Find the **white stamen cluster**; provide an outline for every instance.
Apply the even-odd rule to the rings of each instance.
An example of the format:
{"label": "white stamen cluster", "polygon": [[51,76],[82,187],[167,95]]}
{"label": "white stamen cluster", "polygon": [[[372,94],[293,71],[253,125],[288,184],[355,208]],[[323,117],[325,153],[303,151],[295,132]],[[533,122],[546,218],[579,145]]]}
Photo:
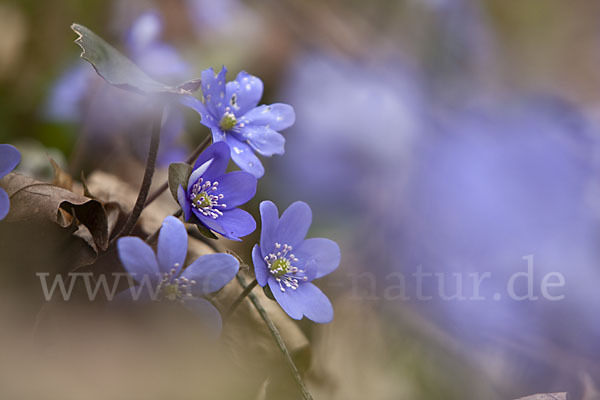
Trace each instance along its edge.
{"label": "white stamen cluster", "polygon": [[278,283],[282,292],[284,292],[288,287],[295,291],[299,286],[299,282],[308,280],[307,276],[300,276],[298,275],[307,272],[292,265],[292,262],[298,262],[299,260],[292,252],[292,246],[285,244],[275,243],[275,252],[269,254],[264,259],[268,266],[270,272]]}
{"label": "white stamen cluster", "polygon": [[161,298],[171,301],[183,301],[185,297],[192,297],[191,288],[198,283],[194,280],[190,280],[184,277],[173,278],[180,266],[177,262],[174,269],[173,267],[168,273],[164,273],[159,284],[159,294]]}
{"label": "white stamen cluster", "polygon": [[219,202],[223,200],[223,194],[211,194],[218,189],[219,182],[215,181],[216,182],[206,181],[205,183],[202,177],[192,186],[192,190],[189,196],[192,207],[198,209],[199,212],[208,217],[215,219],[223,215],[222,211],[218,208],[226,208],[227,204]]}

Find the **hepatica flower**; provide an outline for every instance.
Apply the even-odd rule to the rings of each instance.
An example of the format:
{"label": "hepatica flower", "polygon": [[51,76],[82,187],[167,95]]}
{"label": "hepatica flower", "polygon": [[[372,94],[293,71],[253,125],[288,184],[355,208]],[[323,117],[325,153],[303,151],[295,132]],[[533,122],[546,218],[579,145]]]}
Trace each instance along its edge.
{"label": "hepatica flower", "polygon": [[209,254],[200,257],[182,271],[183,265],[186,259],[188,238],[184,224],[174,217],[169,216],[163,222],[158,241],[158,247],[156,255],[150,246],[138,237],[125,237],[118,240],[118,249],[119,257],[126,270],[141,284],[130,289],[134,299],[149,299],[157,301],[179,303],[194,313],[198,315],[213,328],[221,328],[221,318],[217,309],[206,299],[199,297],[219,290],[234,278],[239,269],[239,263],[235,257],[227,254]]}
{"label": "hepatica flower", "polygon": [[[20,153],[14,146],[7,144],[0,144],[0,179],[1,179],[13,170],[19,163],[21,159]],[[9,195],[0,187],[0,220],[4,219],[7,215],[9,211],[10,205]]]}
{"label": "hepatica flower", "polygon": [[329,300],[322,291],[313,284],[313,280],[329,274],[337,268],[340,262],[340,249],[334,241],[322,238],[304,239],[312,222],[312,213],[310,208],[305,202],[295,202],[279,217],[278,210],[274,203],[265,200],[260,206],[262,225],[260,244],[254,246],[252,254],[257,281],[261,287],[268,285],[277,301],[289,316],[295,319],[300,319],[304,316],[318,323],[327,323],[333,319],[333,309]]}
{"label": "hepatica flower", "polygon": [[204,104],[195,98],[188,98],[182,101],[201,114],[203,124],[212,130],[213,142],[226,141],[230,148],[233,161],[242,169],[251,173],[258,178],[264,176],[264,169],[261,162],[254,153],[255,151],[264,156],[280,155],[284,154],[285,138],[278,132],[289,127],[295,122],[295,114],[293,108],[287,104],[257,105],[263,94],[263,84],[260,79],[243,71],[238,74],[235,81],[225,83],[227,70],[224,66],[219,74],[215,74],[212,68],[201,73]]}
{"label": "hepatica flower", "polygon": [[236,207],[249,201],[256,193],[257,180],[252,174],[243,171],[225,172],[230,158],[230,150],[225,142],[217,142],[206,149],[200,156],[194,166],[186,189],[181,184],[178,189],[178,200],[183,212],[186,221],[198,222],[207,228],[229,239],[236,240],[253,232],[257,227],[252,215]]}

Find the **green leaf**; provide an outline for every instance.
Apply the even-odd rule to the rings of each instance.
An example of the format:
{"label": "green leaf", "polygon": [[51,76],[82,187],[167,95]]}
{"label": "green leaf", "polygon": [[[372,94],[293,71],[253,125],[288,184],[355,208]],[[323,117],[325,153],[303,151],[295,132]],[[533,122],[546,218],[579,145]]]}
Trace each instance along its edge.
{"label": "green leaf", "polygon": [[265,296],[271,300],[276,301],[276,300],[269,286],[267,285],[266,284],[263,288],[263,293],[264,291]]}
{"label": "green leaf", "polygon": [[155,80],[148,75],[129,59],[99,36],[89,29],[84,26],[77,24],[72,24],[71,29],[80,36],[74,41],[82,48],[81,57],[91,64],[99,75],[103,78],[110,84],[124,89],[144,94],[179,94],[183,95],[190,94],[199,88],[199,80],[194,80],[183,83],[177,86],[170,86]]}
{"label": "green leaf", "polygon": [[187,188],[187,184],[190,176],[192,172],[192,168],[189,164],[183,163],[173,163],[169,165],[168,174],[168,182],[169,188],[174,199],[178,202],[178,190],[180,184],[185,188]]}

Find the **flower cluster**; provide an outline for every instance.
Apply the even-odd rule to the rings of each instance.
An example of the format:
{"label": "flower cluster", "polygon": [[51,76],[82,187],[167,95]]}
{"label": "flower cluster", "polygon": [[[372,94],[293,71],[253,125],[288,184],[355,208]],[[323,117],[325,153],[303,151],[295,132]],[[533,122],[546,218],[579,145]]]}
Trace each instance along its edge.
{"label": "flower cluster", "polygon": [[[178,183],[174,191],[186,222],[194,223],[203,231],[210,231],[232,240],[238,240],[256,230],[256,223],[251,215],[238,207],[250,201],[256,195],[257,179],[263,176],[264,168],[254,152],[267,156],[284,153],[285,138],[278,132],[290,126],[296,121],[293,108],[287,104],[258,105],[263,92],[263,84],[261,80],[243,71],[239,73],[234,81],[226,83],[226,67],[217,74],[210,68],[202,72],[202,100],[186,95],[179,98],[181,103],[197,111],[202,116],[201,123],[211,129],[213,142],[197,159],[188,178]],[[312,211],[305,202],[293,203],[279,218],[277,207],[269,200],[260,204],[262,224],[260,244],[254,247],[252,255],[257,283],[270,291],[286,313],[296,320],[304,316],[318,323],[329,323],[333,317],[333,308],[327,297],[311,282],[336,270],[340,261],[340,249],[334,241],[320,238],[304,240],[312,221]],[[172,297],[179,299],[180,285],[189,287],[191,278],[170,264],[165,267],[163,280],[158,285]],[[121,253],[135,254],[136,250],[126,249],[125,244],[131,247],[140,240],[129,239],[120,246]],[[225,172],[231,158],[243,171]],[[131,272],[139,272],[142,267],[134,264],[125,267]],[[161,267],[152,264],[152,272]],[[124,265],[128,258],[121,255]],[[159,243],[159,258],[162,250]]]}
{"label": "flower cluster", "polygon": [[[188,254],[188,234],[184,222],[197,225],[201,233],[214,239],[218,236],[237,241],[255,231],[256,223],[252,215],[239,207],[254,199],[257,189],[257,179],[264,175],[265,169],[255,153],[266,157],[285,154],[285,137],[279,132],[295,124],[295,111],[289,104],[259,105],[265,87],[260,79],[242,70],[233,81],[226,82],[227,69],[223,67],[217,74],[211,67],[201,72],[201,80],[195,80],[172,86],[162,84],[154,79],[167,79],[184,74],[189,68],[172,47],[160,41],[162,26],[160,17],[154,13],[146,13],[137,19],[126,36],[125,45],[132,62],[86,28],[75,24],[74,29],[80,36],[77,42],[86,51],[86,46],[92,46],[90,53],[117,58],[115,62],[102,63],[94,58],[86,58],[107,82],[140,94],[170,94],[161,97],[165,111],[162,121],[156,120],[149,154],[158,154],[160,160],[158,133],[162,131],[163,143],[170,147],[172,133],[182,131],[182,117],[176,109],[181,103],[200,114],[202,124],[210,129],[213,143],[198,154],[192,166],[186,163],[170,164],[168,184],[181,209],[176,215],[165,218],[159,231],[156,253],[151,246],[155,234],[146,239],[130,235],[147,201],[156,159],[149,155],[143,185],[135,206],[116,241],[119,259],[136,284],[120,294],[121,298],[179,304],[196,314],[217,332],[222,324],[220,313],[206,297],[227,285],[238,273],[240,266],[238,259],[229,254],[210,254],[200,257],[184,267]],[[306,203],[294,202],[280,217],[277,207],[270,200],[260,203],[262,227],[259,244],[253,246],[252,257],[256,279],[244,296],[257,284],[274,297],[288,315],[296,320],[305,317],[319,323],[331,322],[334,308],[323,292],[314,285],[313,281],[334,271],[340,263],[340,249],[335,242],[323,238],[305,239],[312,221],[312,211]],[[52,103],[60,108],[51,110],[50,114],[68,119],[76,111],[90,86],[90,78],[82,74],[74,74],[77,85],[69,78],[54,93]],[[12,171],[20,160],[20,153],[11,145],[0,145],[0,178]],[[122,104],[135,109],[152,96],[142,97],[131,103],[125,98],[108,102],[119,109]],[[8,214],[9,198],[5,191],[0,189],[0,220]],[[163,159],[182,160],[181,155],[163,147],[168,153]],[[231,159],[241,170],[227,171]],[[119,64],[126,71],[122,74],[111,66]],[[125,113],[127,121],[139,115]],[[201,97],[191,94],[201,88]]]}

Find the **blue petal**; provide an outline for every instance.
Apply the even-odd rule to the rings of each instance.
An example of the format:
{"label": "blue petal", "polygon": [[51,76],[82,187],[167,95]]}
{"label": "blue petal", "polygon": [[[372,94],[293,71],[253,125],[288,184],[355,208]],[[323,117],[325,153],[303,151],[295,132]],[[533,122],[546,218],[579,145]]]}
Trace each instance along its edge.
{"label": "blue petal", "polygon": [[313,260],[309,260],[308,262],[304,263],[301,265],[302,273],[296,274],[300,278],[305,277],[307,278],[305,282],[309,282],[313,281],[316,277],[318,272],[318,267],[317,263]]}
{"label": "blue petal", "polygon": [[208,160],[193,170],[188,180],[188,191],[190,191],[191,192],[193,185],[202,177],[212,164],[213,160]]}
{"label": "blue petal", "polygon": [[113,302],[117,305],[121,304],[121,306],[123,302],[129,302],[133,301],[146,302],[156,301],[158,298],[159,289],[156,281],[152,283],[148,281],[143,284],[139,285],[134,285],[127,289],[119,293],[113,298]]}
{"label": "blue petal", "polygon": [[6,191],[0,188],[0,220],[3,220],[7,215],[9,211],[10,205],[10,200],[8,195]]}
{"label": "blue petal", "polygon": [[185,221],[189,221],[189,220],[191,216],[191,206],[190,201],[185,190],[181,184],[178,189],[178,201],[181,207],[184,214],[184,217]]}
{"label": "blue petal", "polygon": [[226,87],[225,82],[227,70],[224,65],[218,75],[215,75],[214,71],[212,68],[202,71],[201,75],[202,83],[202,89],[205,100],[206,107],[210,113],[218,122],[224,113],[225,106],[224,101]]}
{"label": "blue petal", "polygon": [[275,154],[282,155],[285,153],[285,138],[279,133],[265,126],[258,126],[248,125],[241,130],[240,133],[253,149],[263,156],[271,156]]}
{"label": "blue petal", "polygon": [[201,116],[201,123],[211,129],[217,127],[219,122],[210,113],[205,105],[198,99],[190,95],[185,96],[178,96],[178,101],[185,106],[194,110]]}
{"label": "blue petal", "polygon": [[295,290],[288,289],[286,291],[293,300],[290,300],[298,304],[301,309],[304,316],[313,321],[319,323],[330,323],[333,319],[334,313],[332,305],[330,301],[322,291],[312,283],[303,283]]}
{"label": "blue petal", "polygon": [[259,125],[267,126],[275,131],[279,131],[287,128],[293,125],[295,121],[295,113],[293,108],[289,105],[280,103],[269,105],[263,105],[255,108],[246,113],[239,121],[248,125],[261,126]]}
{"label": "blue petal", "polygon": [[261,178],[264,174],[264,168],[261,162],[254,154],[249,145],[240,141],[231,135],[227,135],[226,138],[228,144],[231,150],[231,157],[236,164],[243,170],[252,174],[257,178]]}
{"label": "blue petal", "polygon": [[168,273],[171,269],[175,269],[177,273],[183,266],[187,255],[188,241],[187,231],[183,223],[178,219],[172,216],[168,216],[164,220],[159,234],[157,256],[159,266],[161,273]]}
{"label": "blue petal", "polygon": [[202,321],[205,326],[214,336],[218,336],[222,329],[222,319],[219,312],[210,302],[205,299],[199,298],[192,298],[190,299],[186,299],[183,303],[184,307],[192,312]]}
{"label": "blue petal", "polygon": [[157,281],[157,274],[159,274],[159,269],[155,255],[151,247],[137,237],[123,237],[118,240],[117,245],[120,260],[127,272],[133,276],[138,282],[142,280],[144,276],[148,276],[151,282]]}
{"label": "blue petal", "polygon": [[197,282],[192,287],[192,294],[197,295],[203,295],[215,292],[221,289],[235,277],[239,269],[239,263],[237,259],[230,254],[210,254],[202,256],[196,260],[189,266],[185,269],[181,275],[189,280],[193,280]]}
{"label": "blue petal", "polygon": [[312,222],[312,212],[308,204],[298,201],[290,205],[287,210],[285,210],[280,219],[275,234],[276,241],[282,244],[287,244],[294,247],[293,251],[304,240]]}
{"label": "blue petal", "polygon": [[247,212],[238,208],[224,211],[222,216],[218,217],[218,221],[224,231],[218,232],[227,238],[233,240],[241,240],[238,238],[246,236],[255,231],[256,227],[256,223],[253,217]]}
{"label": "blue petal", "polygon": [[264,201],[260,203],[261,227],[260,249],[263,257],[265,257],[274,250],[276,239],[275,233],[279,222],[279,213],[276,205],[270,201]]}
{"label": "blue petal", "polygon": [[284,292],[282,292],[280,287],[275,278],[269,276],[268,283],[270,288],[276,300],[287,314],[292,318],[298,320],[302,319],[303,315],[303,309],[302,304],[299,304],[297,300],[293,296],[292,289],[288,289]]}
{"label": "blue petal", "polygon": [[199,212],[197,208],[192,208],[192,212],[203,225],[207,228],[217,233],[224,235],[225,230],[218,220],[205,216],[200,212]]}
{"label": "blue petal", "polygon": [[21,160],[21,155],[19,151],[13,146],[8,144],[0,144],[0,179],[12,171],[18,165]]}
{"label": "blue petal", "polygon": [[229,210],[247,202],[255,196],[257,185],[257,179],[252,174],[242,171],[234,171],[218,178],[219,185],[217,193],[224,195],[221,203],[225,203],[227,207],[224,209]]}
{"label": "blue petal", "polygon": [[201,154],[194,165],[194,169],[198,168],[207,161],[213,159],[212,163],[205,173],[204,175],[207,179],[212,181],[216,177],[222,176],[225,172],[230,159],[230,149],[226,142],[217,142],[210,146],[204,151]]}
{"label": "blue petal", "polygon": [[263,94],[263,82],[258,78],[242,70],[236,77],[236,81],[239,86],[237,93],[236,105],[234,108],[234,112],[236,116],[241,116],[257,106]]}
{"label": "blue petal", "polygon": [[218,126],[216,127],[212,127],[211,130],[213,141],[213,143],[224,141],[226,140],[226,135]]}
{"label": "blue petal", "polygon": [[268,268],[262,256],[259,246],[255,245],[252,251],[252,257],[254,268],[255,275],[259,285],[263,288],[267,283],[269,275]]}
{"label": "blue petal", "polygon": [[340,249],[336,242],[323,238],[313,238],[305,240],[295,248],[293,250],[296,257],[304,264],[314,260],[317,266],[316,278],[322,277],[334,271],[339,265],[341,257]]}

